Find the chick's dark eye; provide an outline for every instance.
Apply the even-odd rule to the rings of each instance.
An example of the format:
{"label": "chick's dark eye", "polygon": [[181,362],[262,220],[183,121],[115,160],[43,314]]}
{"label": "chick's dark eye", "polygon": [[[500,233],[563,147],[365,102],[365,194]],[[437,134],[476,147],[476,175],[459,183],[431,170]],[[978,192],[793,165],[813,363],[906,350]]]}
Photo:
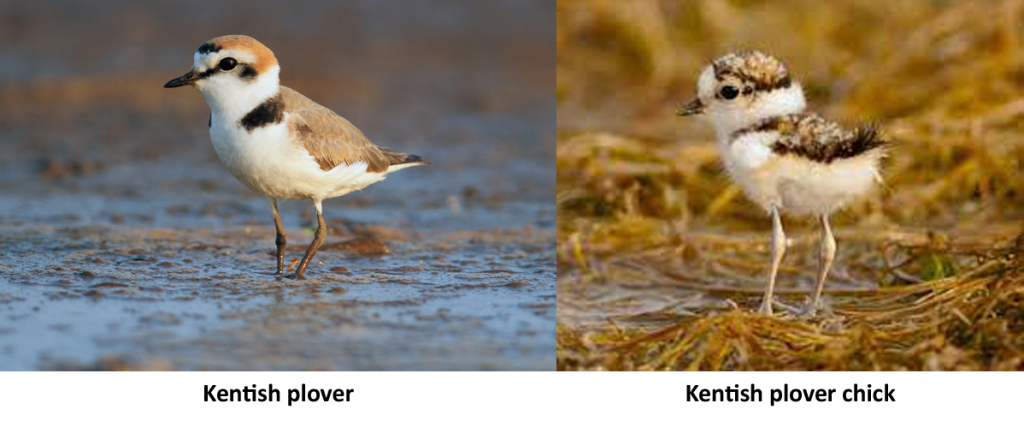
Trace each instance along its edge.
{"label": "chick's dark eye", "polygon": [[225,58],[220,61],[219,66],[221,70],[227,71],[231,70],[236,67],[237,63],[236,59],[230,58]]}
{"label": "chick's dark eye", "polygon": [[720,89],[720,94],[722,98],[727,99],[733,99],[739,94],[739,90],[734,86],[725,86]]}

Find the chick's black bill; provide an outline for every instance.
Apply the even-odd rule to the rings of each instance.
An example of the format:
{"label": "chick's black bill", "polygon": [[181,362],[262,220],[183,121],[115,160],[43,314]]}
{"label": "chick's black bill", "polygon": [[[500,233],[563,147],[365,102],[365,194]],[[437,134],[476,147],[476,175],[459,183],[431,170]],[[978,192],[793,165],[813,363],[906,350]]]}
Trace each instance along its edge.
{"label": "chick's black bill", "polygon": [[681,104],[677,107],[676,114],[679,116],[687,116],[703,114],[705,109],[705,105],[703,103],[700,98],[696,98],[686,104]]}

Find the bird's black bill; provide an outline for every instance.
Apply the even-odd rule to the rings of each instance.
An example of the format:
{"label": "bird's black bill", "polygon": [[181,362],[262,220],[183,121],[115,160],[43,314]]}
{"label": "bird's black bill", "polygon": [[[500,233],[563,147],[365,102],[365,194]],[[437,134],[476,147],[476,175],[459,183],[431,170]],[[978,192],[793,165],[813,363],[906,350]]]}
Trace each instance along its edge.
{"label": "bird's black bill", "polygon": [[705,109],[705,106],[699,98],[696,98],[686,104],[681,104],[677,107],[676,114],[679,116],[687,116],[703,114]]}
{"label": "bird's black bill", "polygon": [[202,77],[193,71],[190,71],[179,77],[172,80],[165,84],[164,88],[173,88],[191,84]]}

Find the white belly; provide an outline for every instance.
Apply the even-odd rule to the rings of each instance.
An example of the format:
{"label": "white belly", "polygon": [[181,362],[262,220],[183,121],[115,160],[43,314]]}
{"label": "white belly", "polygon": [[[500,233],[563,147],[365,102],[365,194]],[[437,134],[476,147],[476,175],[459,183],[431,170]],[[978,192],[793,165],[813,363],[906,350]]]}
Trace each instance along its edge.
{"label": "white belly", "polygon": [[252,190],[262,195],[278,199],[295,200],[311,199],[316,201],[338,196],[357,190],[384,179],[384,174],[366,172],[367,165],[361,161],[350,165],[340,165],[329,171],[323,171],[312,156],[299,144],[291,141],[287,123],[287,114],[281,123],[255,129],[249,132],[235,123],[219,120],[215,113],[211,118],[210,136],[219,159],[236,178]]}
{"label": "white belly", "polygon": [[881,154],[876,152],[853,158],[834,161],[828,165],[793,156],[776,156],[765,143],[772,135],[766,135],[759,138],[742,138],[729,145],[722,143],[719,147],[727,170],[748,197],[767,211],[774,205],[786,213],[823,215],[839,209],[870,190],[879,179],[877,164]]}

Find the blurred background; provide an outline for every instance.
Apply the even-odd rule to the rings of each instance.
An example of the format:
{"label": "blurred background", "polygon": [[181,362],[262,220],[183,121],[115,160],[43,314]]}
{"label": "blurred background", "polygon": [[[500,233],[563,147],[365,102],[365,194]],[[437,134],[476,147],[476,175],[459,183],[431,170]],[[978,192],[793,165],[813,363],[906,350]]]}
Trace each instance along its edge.
{"label": "blurred background", "polygon": [[508,156],[542,156],[553,152],[552,144],[540,140],[553,124],[550,90],[551,34],[527,29],[545,28],[553,20],[542,2],[481,6],[471,2],[443,1],[428,6],[414,2],[303,2],[287,5],[275,2],[157,2],[144,5],[114,1],[5,3],[0,16],[0,79],[3,108],[3,182],[21,181],[42,166],[45,179],[89,174],[128,162],[154,161],[176,156],[215,166],[217,161],[204,126],[210,110],[196,90],[163,90],[162,84],[190,69],[194,49],[213,36],[240,33],[255,37],[273,50],[282,65],[282,83],[308,95],[356,124],[373,140],[413,153],[440,146],[449,150],[431,157],[441,171],[455,163],[481,165],[481,170],[506,167]]}
{"label": "blurred background", "polygon": [[[949,284],[1020,248],[1024,211],[1024,2],[1016,0],[978,2],[927,0],[888,2],[860,0],[835,1],[647,0],[559,0],[557,8],[557,164],[559,325],[559,369],[1015,369],[1024,349],[1019,297],[1008,301],[1012,321],[977,304],[998,304],[966,291],[937,308],[899,299],[857,304],[881,288],[919,285],[915,292],[939,292],[938,283]],[[885,187],[833,217],[840,251],[828,282],[839,314],[820,322],[835,326],[830,335],[819,329],[806,342],[830,342],[839,353],[768,351],[775,343],[740,333],[776,325],[779,336],[805,330],[806,323],[715,316],[757,306],[764,283],[768,221],[763,211],[745,198],[720,167],[710,124],[673,115],[677,104],[692,99],[698,74],[713,59],[732,51],[758,49],[781,58],[806,92],[810,109],[849,125],[875,121],[894,145],[882,168]],[[813,221],[784,220],[790,241],[780,279],[790,304],[800,304],[814,282],[818,231]],[[911,339],[901,334],[905,346],[937,338],[936,345],[913,355],[888,347],[865,349],[849,334],[863,326],[919,334],[922,323],[932,329]],[[965,320],[977,328],[989,320],[999,351],[979,352],[977,335],[947,337]],[[900,316],[866,320],[855,313],[919,313],[928,322],[893,325]],[[663,347],[638,345],[645,333],[668,326]],[[995,269],[987,277],[985,292],[996,294],[1005,270]],[[1015,286],[1002,295],[1019,295],[1024,276],[1015,274]],[[596,349],[616,348],[615,357]],[[932,360],[935,354],[957,355]]]}
{"label": "blurred background", "polygon": [[[555,111],[552,74],[555,55],[553,1],[482,2],[449,0],[432,2],[386,1],[173,1],[0,2],[0,314],[0,369],[551,369],[554,313],[554,211],[552,201]],[[265,199],[244,187],[219,163],[208,136],[206,102],[196,89],[163,89],[163,84],[190,69],[195,51],[206,39],[229,34],[251,35],[274,51],[282,67],[281,81],[347,118],[377,144],[424,157],[433,166],[409,169],[363,191],[323,203],[331,236],[311,266],[309,283],[281,282],[266,274],[273,266],[273,222]],[[311,239],[312,207],[306,202],[282,202],[282,217],[289,236],[289,257],[299,257]]]}

